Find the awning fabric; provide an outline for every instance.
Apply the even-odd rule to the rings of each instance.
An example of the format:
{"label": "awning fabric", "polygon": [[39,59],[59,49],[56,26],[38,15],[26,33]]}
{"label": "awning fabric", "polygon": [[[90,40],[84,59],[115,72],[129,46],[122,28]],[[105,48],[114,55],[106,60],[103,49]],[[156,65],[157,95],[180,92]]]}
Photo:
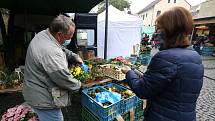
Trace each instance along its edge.
{"label": "awning fabric", "polygon": [[0,8],[4,8],[18,12],[37,13],[46,13],[50,14],[61,13],[82,13],[88,13],[91,9],[102,1],[103,0],[0,0]]}
{"label": "awning fabric", "polygon": [[211,19],[204,19],[194,20],[194,24],[197,25],[201,25],[210,24],[214,24],[215,22],[215,18]]}

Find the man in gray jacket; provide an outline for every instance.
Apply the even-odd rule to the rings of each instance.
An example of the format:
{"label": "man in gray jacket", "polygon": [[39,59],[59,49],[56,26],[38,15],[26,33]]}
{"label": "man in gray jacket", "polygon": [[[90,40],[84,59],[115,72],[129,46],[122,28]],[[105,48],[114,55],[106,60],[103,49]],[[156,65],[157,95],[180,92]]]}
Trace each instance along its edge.
{"label": "man in gray jacket", "polygon": [[63,107],[68,106],[70,102],[68,94],[69,91],[75,91],[79,90],[81,86],[81,82],[73,77],[69,72],[68,67],[68,60],[72,59],[81,64],[83,63],[82,59],[74,53],[66,49],[62,46],[67,40],[71,40],[75,30],[75,25],[70,18],[63,15],[59,15],[52,21],[49,28],[38,33],[32,40],[28,48],[26,57],[25,66],[25,70],[23,88],[23,93],[25,101],[31,106],[32,106],[36,113],[38,114],[40,121],[63,121],[63,116],[60,108]]}

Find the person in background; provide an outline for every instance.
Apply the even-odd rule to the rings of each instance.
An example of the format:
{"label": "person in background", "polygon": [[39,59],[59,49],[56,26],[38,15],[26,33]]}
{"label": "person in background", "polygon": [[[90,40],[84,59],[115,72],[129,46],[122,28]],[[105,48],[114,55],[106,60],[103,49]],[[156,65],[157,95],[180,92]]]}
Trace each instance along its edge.
{"label": "person in background", "polygon": [[149,37],[145,32],[143,39],[142,37],[141,43],[142,45],[147,46],[149,43]]}
{"label": "person in background", "polygon": [[207,39],[207,37],[201,36],[196,35],[195,40],[193,43],[193,47],[200,55],[201,53],[201,49],[204,45]]}
{"label": "person in background", "polygon": [[199,54],[190,46],[191,43],[189,39],[189,36],[192,30],[193,24],[192,16],[189,11],[182,7],[175,7],[165,12],[156,19],[156,31],[159,37],[163,39],[163,46],[161,50],[153,56],[151,61],[145,73],[140,77],[132,70],[128,66],[121,70],[126,76],[126,80],[131,89],[139,98],[143,99],[147,99],[147,103],[146,108],[144,112],[144,121],[196,121],[196,104],[203,82],[203,78],[204,70],[201,58]]}
{"label": "person in background", "polygon": [[40,32],[33,38],[28,47],[27,52],[25,64],[24,80],[23,85],[23,95],[26,102],[31,106],[38,116],[40,121],[64,121],[63,116],[60,108],[63,107],[68,106],[70,102],[69,98],[70,96],[68,95],[69,91],[78,91],[81,86],[81,82],[73,77],[70,73],[68,69],[68,60],[73,60],[81,64],[83,63],[82,59],[79,56],[65,48],[61,45],[67,45],[71,39],[74,33],[75,29],[75,25],[71,19],[63,15],[59,15],[52,21],[49,28]]}

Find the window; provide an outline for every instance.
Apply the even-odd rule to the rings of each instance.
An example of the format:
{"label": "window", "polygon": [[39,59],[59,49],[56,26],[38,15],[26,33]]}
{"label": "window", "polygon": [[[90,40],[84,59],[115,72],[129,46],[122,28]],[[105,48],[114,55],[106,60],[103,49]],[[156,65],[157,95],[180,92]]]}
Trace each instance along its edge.
{"label": "window", "polygon": [[93,46],[94,44],[94,30],[92,29],[77,29],[77,42],[78,46],[86,46],[84,47],[89,46]]}
{"label": "window", "polygon": [[174,0],[174,3],[176,3],[176,0]]}
{"label": "window", "polygon": [[170,0],[168,0],[168,3],[170,3]]}
{"label": "window", "polygon": [[161,11],[157,11],[157,15],[155,16],[159,16],[161,13]]}
{"label": "window", "polygon": [[143,20],[144,20],[145,15],[142,16]]}

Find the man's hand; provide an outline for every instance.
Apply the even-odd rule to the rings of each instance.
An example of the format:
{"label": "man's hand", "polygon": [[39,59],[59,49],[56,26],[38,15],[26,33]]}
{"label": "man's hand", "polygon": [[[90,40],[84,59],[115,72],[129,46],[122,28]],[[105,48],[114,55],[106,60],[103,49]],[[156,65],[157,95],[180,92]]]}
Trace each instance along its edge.
{"label": "man's hand", "polygon": [[76,58],[77,63],[82,64],[84,64],[83,60],[79,57]]}
{"label": "man's hand", "polygon": [[128,66],[125,66],[121,69],[122,73],[126,74],[126,73],[130,70],[132,69]]}

